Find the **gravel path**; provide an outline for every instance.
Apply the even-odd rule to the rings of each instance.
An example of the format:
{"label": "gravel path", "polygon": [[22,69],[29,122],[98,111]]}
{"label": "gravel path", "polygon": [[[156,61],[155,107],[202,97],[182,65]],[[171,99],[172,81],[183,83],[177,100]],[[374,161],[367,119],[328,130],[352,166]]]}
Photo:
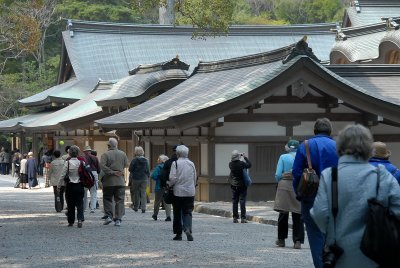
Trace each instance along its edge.
{"label": "gravel path", "polygon": [[189,243],[184,236],[183,241],[172,241],[172,223],[164,221],[165,212],[160,210],[159,221],[154,221],[151,217],[151,204],[145,213],[136,213],[127,207],[121,228],[112,225],[104,226],[99,218],[103,215],[99,209],[95,214],[86,213],[83,228],[67,227],[65,214],[55,212],[51,187],[31,190],[13,189],[14,180],[9,176],[0,176],[0,267],[145,267],[149,266],[160,267],[313,267],[308,244],[304,245],[302,250],[294,250],[289,239],[286,248],[277,248],[274,244],[277,231],[275,226],[257,223],[233,224],[231,219],[199,213],[193,213],[194,241]]}

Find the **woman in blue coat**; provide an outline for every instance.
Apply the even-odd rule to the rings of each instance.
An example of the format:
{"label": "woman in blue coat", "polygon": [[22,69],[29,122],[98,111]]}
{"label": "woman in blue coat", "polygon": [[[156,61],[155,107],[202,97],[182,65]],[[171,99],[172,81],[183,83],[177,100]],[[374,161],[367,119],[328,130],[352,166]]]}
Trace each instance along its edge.
{"label": "woman in blue coat", "polygon": [[382,201],[384,205],[387,205],[392,212],[400,219],[400,186],[392,175],[381,165],[377,168],[368,163],[372,150],[372,135],[368,129],[360,125],[350,125],[340,132],[337,143],[337,150],[340,157],[337,169],[338,173],[338,212],[336,218],[336,230],[331,208],[332,199],[331,188],[332,183],[331,174],[331,168],[325,169],[322,173],[319,188],[313,207],[310,211],[310,214],[321,231],[326,234],[326,245],[332,245],[336,238],[336,244],[344,250],[344,252],[337,261],[336,267],[379,267],[376,263],[367,257],[361,252],[360,247],[361,239],[365,229],[366,224],[365,220],[368,212],[368,205],[367,200],[376,196],[376,188],[378,180],[378,171],[380,178],[378,200]]}

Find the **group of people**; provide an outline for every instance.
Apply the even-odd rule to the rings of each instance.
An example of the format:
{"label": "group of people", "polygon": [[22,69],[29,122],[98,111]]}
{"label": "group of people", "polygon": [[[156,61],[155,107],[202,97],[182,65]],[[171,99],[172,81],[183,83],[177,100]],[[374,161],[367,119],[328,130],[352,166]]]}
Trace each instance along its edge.
{"label": "group of people", "polygon": [[[303,174],[303,170],[308,167],[306,145],[295,140],[290,140],[286,146],[287,153],[280,156],[277,166],[275,177],[279,183],[275,203],[275,209],[280,212],[278,220],[278,235],[277,246],[284,247],[288,231],[288,213],[292,212],[294,248],[300,248],[304,240],[304,224],[306,228],[314,265],[316,267],[324,267],[322,255],[325,249],[334,243],[343,249],[343,253],[337,260],[336,267],[377,267],[377,264],[363,254],[360,249],[362,235],[366,225],[366,217],[368,209],[368,199],[375,197],[379,175],[379,193],[378,200],[383,200],[384,204],[400,219],[400,170],[389,161],[390,153],[385,143],[379,142],[374,142],[370,131],[362,125],[349,125],[340,131],[336,141],[331,138],[332,129],[331,122],[326,117],[316,120],[314,127],[314,136],[307,140],[312,167],[320,178],[319,186],[317,193],[310,197],[300,197],[297,188]],[[335,218],[332,213],[332,167],[337,167],[338,195],[338,212]]]}

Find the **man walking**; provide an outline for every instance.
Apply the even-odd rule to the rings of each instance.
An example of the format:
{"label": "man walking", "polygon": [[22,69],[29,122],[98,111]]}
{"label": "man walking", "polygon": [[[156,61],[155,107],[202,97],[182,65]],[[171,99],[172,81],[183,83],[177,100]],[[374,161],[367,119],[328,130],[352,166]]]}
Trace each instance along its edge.
{"label": "man walking", "polygon": [[[325,240],[324,234],[319,229],[311,217],[309,212],[313,205],[316,193],[313,197],[299,197],[297,190],[298,185],[302,175],[303,169],[307,167],[307,155],[304,141],[298,148],[293,166],[293,186],[297,197],[301,202],[301,217],[305,224],[311,251],[314,265],[317,268],[323,268],[321,258]],[[330,137],[332,129],[330,120],[326,118],[321,118],[316,120],[314,127],[314,134],[316,135],[308,140],[308,144],[312,166],[319,177],[322,171],[327,168],[338,165],[338,156],[336,150],[336,142]]]}
{"label": "man walking", "polygon": [[[115,226],[120,226],[122,217],[125,212],[124,204],[125,194],[125,185],[124,170],[128,165],[128,159],[125,153],[117,148],[118,143],[115,138],[109,138],[108,144],[108,151],[101,156],[100,167],[104,174],[102,179],[103,191],[103,200],[104,212],[107,217],[104,221],[104,225],[108,225],[114,218]],[[115,207],[114,209],[115,213],[113,216],[113,197],[115,202]]]}

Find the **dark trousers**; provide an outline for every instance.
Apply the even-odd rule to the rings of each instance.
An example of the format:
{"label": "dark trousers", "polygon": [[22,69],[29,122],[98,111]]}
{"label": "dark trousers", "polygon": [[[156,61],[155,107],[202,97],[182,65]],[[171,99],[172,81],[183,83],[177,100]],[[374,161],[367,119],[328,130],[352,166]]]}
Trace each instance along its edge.
{"label": "dark trousers", "polygon": [[[292,212],[293,229],[293,233],[292,238],[293,238],[293,242],[299,241],[304,244],[304,225],[302,220],[301,219],[301,214],[295,213]],[[278,239],[286,239],[288,236],[288,229],[289,213],[281,212],[280,214],[279,212],[278,223]]]}
{"label": "dark trousers", "polygon": [[[117,220],[121,220],[125,213],[124,201],[125,199],[125,186],[106,186],[108,187],[103,187],[103,203],[104,211],[105,215],[106,215],[112,219]],[[114,203],[116,204],[113,204],[113,198],[114,199]],[[114,215],[113,213],[114,210]]]}
{"label": "dark trousers", "polygon": [[194,197],[182,197],[174,196],[173,204],[173,230],[174,234],[182,234],[182,231],[188,231],[192,234],[192,212],[194,208]]}
{"label": "dark trousers", "polygon": [[241,219],[245,219],[246,217],[246,203],[247,191],[247,187],[243,186],[244,187],[239,187],[231,186],[232,192],[233,218],[238,219],[239,217],[238,208],[238,204],[240,201]]}
{"label": "dark trousers", "polygon": [[80,183],[67,183],[66,190],[66,198],[68,209],[67,218],[68,216],[68,223],[73,224],[75,220],[75,206],[77,209],[77,217],[78,221],[84,221],[83,201],[84,193],[84,188],[82,184]]}
{"label": "dark trousers", "polygon": [[[60,196],[61,210],[63,210],[64,206],[64,196],[65,188],[63,185],[60,189],[59,196]],[[57,186],[53,186],[54,197],[55,199],[55,204],[57,201]],[[55,207],[57,211],[57,207],[55,205]]]}

